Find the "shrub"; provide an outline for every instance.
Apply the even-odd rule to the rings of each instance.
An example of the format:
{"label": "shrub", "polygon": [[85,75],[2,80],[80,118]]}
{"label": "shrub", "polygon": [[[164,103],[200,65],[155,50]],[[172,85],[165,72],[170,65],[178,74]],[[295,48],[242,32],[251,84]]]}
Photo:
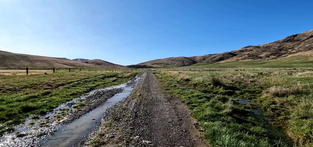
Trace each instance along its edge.
{"label": "shrub", "polygon": [[296,84],[298,85],[293,85],[293,86],[289,88],[285,88],[280,86],[275,87],[277,86],[270,87],[265,93],[267,96],[274,97],[284,97],[292,95],[299,94],[303,93],[306,89],[306,86],[304,85]]}
{"label": "shrub", "polygon": [[214,87],[222,86],[223,85],[221,79],[217,77],[213,76],[211,78],[211,82]]}

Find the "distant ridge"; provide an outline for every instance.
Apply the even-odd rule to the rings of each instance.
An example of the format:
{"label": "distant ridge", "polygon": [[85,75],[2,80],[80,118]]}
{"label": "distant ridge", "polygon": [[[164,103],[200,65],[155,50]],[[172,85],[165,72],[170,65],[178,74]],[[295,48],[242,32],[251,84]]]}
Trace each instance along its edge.
{"label": "distant ridge", "polygon": [[77,61],[64,58],[60,58],[48,57],[31,55],[23,54],[12,53],[5,51],[1,51],[0,49],[0,68],[4,69],[13,68],[32,68],[36,69],[55,68],[127,68],[127,67],[102,60],[98,59],[95,60],[91,60]]}
{"label": "distant ridge", "polygon": [[285,58],[301,56],[306,56],[313,57],[313,30],[309,30],[309,31],[302,33],[289,36],[281,40],[261,45],[253,46],[247,46],[240,49],[222,53],[216,54],[210,54],[201,56],[185,57],[175,57],[160,59],[153,60],[129,66],[130,67],[172,67],[187,66],[192,65],[198,63],[215,63],[222,62],[245,61],[253,61],[272,60],[281,58]]}
{"label": "distant ridge", "polygon": [[77,58],[76,59],[72,59],[72,60],[77,61],[85,61],[90,59]]}

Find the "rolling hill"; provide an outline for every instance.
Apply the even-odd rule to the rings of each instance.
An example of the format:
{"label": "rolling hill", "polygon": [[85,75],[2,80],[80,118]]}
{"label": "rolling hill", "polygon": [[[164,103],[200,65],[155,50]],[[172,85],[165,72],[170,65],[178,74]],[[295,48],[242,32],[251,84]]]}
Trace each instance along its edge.
{"label": "rolling hill", "polygon": [[[313,30],[311,30],[306,32],[289,36],[281,40],[265,44],[254,46],[247,46],[237,50],[216,54],[210,54],[201,56],[185,57],[173,57],[161,59],[157,59],[133,65],[127,66],[133,68],[147,68],[152,67],[156,68],[169,67],[177,67],[194,65],[195,66],[202,65],[217,64],[229,67],[244,65],[248,64],[252,66],[262,64],[272,66],[278,63],[283,63],[285,67],[291,62],[295,63],[294,65],[301,63],[308,63],[306,66],[313,61]],[[91,60],[79,58],[71,60],[64,58],[58,58],[39,56],[22,54],[12,53],[0,50],[0,68],[4,69],[5,68],[55,68],[127,68],[127,67],[115,64],[99,59]],[[253,63],[248,62],[253,60]]]}
{"label": "rolling hill", "polygon": [[97,59],[96,60],[92,60],[76,61],[64,58],[58,58],[39,56],[22,54],[12,53],[4,51],[0,51],[0,68],[4,69],[13,68],[27,68],[25,67],[37,69],[54,68],[125,68],[127,67],[115,64],[105,61]]}
{"label": "rolling hill", "polygon": [[71,60],[78,61],[85,61],[90,59],[79,58],[75,58],[77,59],[73,59]]}
{"label": "rolling hill", "polygon": [[[175,67],[176,66],[187,66],[192,65],[198,62],[196,62],[196,61],[190,58],[186,57],[172,57],[170,58],[158,59],[138,64],[137,67],[153,67],[157,68],[167,66],[167,67],[171,66]],[[134,67],[136,67],[135,65]]]}
{"label": "rolling hill", "polygon": [[170,67],[177,66],[175,67],[183,66],[187,66],[202,63],[225,63],[237,61],[263,61],[276,60],[286,58],[291,58],[304,57],[308,58],[309,57],[313,57],[313,30],[311,30],[306,32],[289,36],[281,40],[261,45],[253,46],[247,46],[240,49],[222,53],[218,54],[210,54],[201,56],[185,57],[175,57],[160,59],[153,60],[141,63],[136,65],[138,67]]}

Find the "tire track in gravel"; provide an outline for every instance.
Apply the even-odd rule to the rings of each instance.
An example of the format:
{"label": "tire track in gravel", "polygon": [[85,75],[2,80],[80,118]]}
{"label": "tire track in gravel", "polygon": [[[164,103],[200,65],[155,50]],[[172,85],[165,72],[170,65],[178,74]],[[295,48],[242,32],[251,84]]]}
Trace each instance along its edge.
{"label": "tire track in gravel", "polygon": [[166,94],[160,88],[154,74],[150,71],[148,71],[134,90],[131,96],[121,103],[120,105],[108,112],[107,116],[104,120],[103,125],[97,135],[86,146],[168,146],[201,147],[208,146],[206,142],[201,136],[202,136],[195,127],[193,119],[190,117],[190,113],[185,104],[181,102],[178,98],[173,97]]}

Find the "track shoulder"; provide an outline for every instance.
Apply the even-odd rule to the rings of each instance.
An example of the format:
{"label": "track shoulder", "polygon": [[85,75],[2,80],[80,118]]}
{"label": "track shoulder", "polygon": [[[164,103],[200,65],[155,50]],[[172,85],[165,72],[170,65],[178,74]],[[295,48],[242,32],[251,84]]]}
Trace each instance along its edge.
{"label": "track shoulder", "polygon": [[105,117],[103,125],[93,140],[89,142],[87,146],[170,146],[201,147],[208,146],[197,130],[194,125],[195,121],[190,116],[190,112],[184,103],[179,99],[166,94],[160,87],[155,77],[152,72],[148,71],[143,75],[142,79],[134,90],[131,96],[127,98],[118,106],[107,113],[107,117]]}

